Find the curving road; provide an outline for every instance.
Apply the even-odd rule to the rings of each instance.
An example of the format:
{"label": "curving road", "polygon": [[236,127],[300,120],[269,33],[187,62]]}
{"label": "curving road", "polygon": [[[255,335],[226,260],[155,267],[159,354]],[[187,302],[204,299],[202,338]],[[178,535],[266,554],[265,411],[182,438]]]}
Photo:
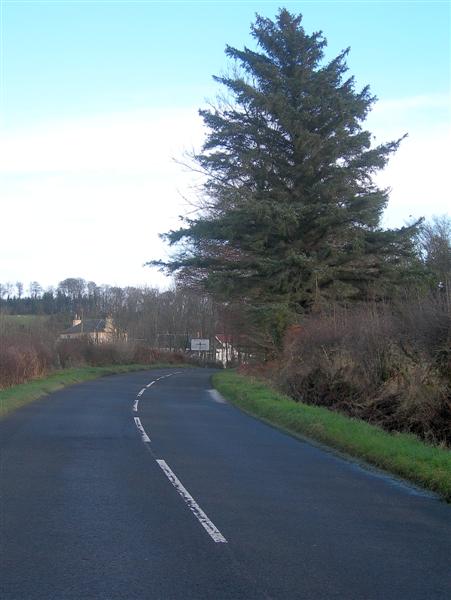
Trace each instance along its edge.
{"label": "curving road", "polygon": [[451,507],[433,497],[284,434],[240,412],[211,390],[211,371],[199,369],[166,369],[109,377],[67,388],[29,405],[0,422],[0,553],[0,599],[5,600],[167,600],[178,599],[247,600],[268,598],[310,600],[422,600],[451,598]]}

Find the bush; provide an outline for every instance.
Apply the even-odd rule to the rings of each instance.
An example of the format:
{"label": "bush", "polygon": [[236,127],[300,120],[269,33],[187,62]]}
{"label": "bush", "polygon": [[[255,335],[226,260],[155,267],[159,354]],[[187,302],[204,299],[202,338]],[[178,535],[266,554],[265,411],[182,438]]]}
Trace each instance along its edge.
{"label": "bush", "polygon": [[103,366],[119,364],[131,364],[135,362],[134,357],[134,345],[123,342],[96,344],[87,337],[80,338],[69,340],[65,339],[58,342],[57,346],[57,350],[60,363],[63,368],[75,367],[84,365],[95,366]]}
{"label": "bush", "polygon": [[411,432],[430,442],[451,445],[451,361],[450,345],[451,333],[449,305],[441,298],[430,298],[416,303],[404,303],[396,306],[370,305],[346,310],[337,308],[329,314],[311,316],[301,324],[287,331],[283,358],[271,375],[281,389],[297,400],[330,408],[381,426],[390,431]]}
{"label": "bush", "polygon": [[18,336],[10,336],[8,337],[2,337],[2,342],[0,346],[0,388],[3,388],[22,383],[36,377],[42,376],[49,372],[55,363],[55,355],[53,351],[42,342],[31,338],[25,339]]}
{"label": "bush", "polygon": [[191,362],[189,356],[180,351],[171,352],[152,347],[143,343],[135,344],[133,356],[134,356],[134,362],[141,364],[165,363],[172,364],[179,364]]}
{"label": "bush", "polygon": [[142,343],[131,343],[121,342],[97,344],[86,337],[70,340],[61,340],[57,346],[57,350],[60,363],[63,368],[87,365],[92,366],[102,366],[120,364],[137,364],[150,365],[158,363],[173,364],[195,363],[184,352],[170,352],[157,349]]}

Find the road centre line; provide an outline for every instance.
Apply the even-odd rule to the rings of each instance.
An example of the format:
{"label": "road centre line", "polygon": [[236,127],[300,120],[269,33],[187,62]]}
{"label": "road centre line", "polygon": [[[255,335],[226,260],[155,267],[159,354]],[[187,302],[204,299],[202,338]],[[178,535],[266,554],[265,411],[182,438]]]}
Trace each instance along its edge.
{"label": "road centre line", "polygon": [[[164,460],[160,459],[155,459],[158,464],[184,501],[202,526],[208,533],[215,543],[227,543],[226,539],[216,527],[212,521],[208,517],[189,493]],[[138,394],[133,404],[133,412],[138,412],[138,406],[140,398],[147,388],[151,387],[157,381],[173,375],[181,374],[179,371],[162,376],[153,381],[148,383]],[[138,417],[134,417],[135,424],[141,435],[141,439],[145,443],[148,450],[153,454],[150,445],[151,441]]]}
{"label": "road centre line", "polygon": [[145,443],[150,443],[151,441],[149,437],[143,427],[139,418],[138,417],[134,417],[135,424],[141,435],[142,441]]}
{"label": "road centre line", "polygon": [[[169,377],[173,375],[179,374],[182,372],[175,372],[160,377],[150,382],[143,388],[138,392],[137,397],[133,403],[132,412],[137,413],[138,411],[138,406],[140,397],[141,397],[146,390],[146,388],[149,388],[157,382],[157,381],[166,377]],[[138,429],[141,431],[140,427],[137,425]],[[144,429],[143,428],[142,431],[145,435]],[[150,438],[148,441],[150,442]],[[136,418],[135,421],[136,423]],[[146,441],[148,440],[143,440]],[[141,427],[142,428],[142,424]]]}
{"label": "road centre line", "polygon": [[226,539],[204,512],[182,484],[164,460],[160,459],[156,459],[156,461],[167,477],[188,506],[191,511],[213,540],[217,543],[227,543]]}
{"label": "road centre line", "polygon": [[138,413],[138,407],[139,399],[143,394],[146,390],[146,388],[149,388],[157,382],[158,380],[163,379],[166,377],[169,377],[173,375],[180,374],[180,372],[177,372],[162,376],[150,382],[143,388],[138,392],[137,397],[134,402],[133,405],[132,411],[136,413],[137,411]]}
{"label": "road centre line", "polygon": [[174,376],[172,375],[182,374],[182,372],[175,372],[173,373],[172,373],[160,376],[161,377],[158,377],[156,381],[169,377]]}

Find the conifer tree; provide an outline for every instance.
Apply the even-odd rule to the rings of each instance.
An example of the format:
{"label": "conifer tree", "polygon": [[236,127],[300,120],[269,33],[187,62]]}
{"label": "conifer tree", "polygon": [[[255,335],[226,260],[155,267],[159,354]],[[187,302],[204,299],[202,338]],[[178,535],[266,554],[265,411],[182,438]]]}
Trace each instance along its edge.
{"label": "conifer tree", "polygon": [[375,100],[368,87],[356,92],[354,78],[346,76],[348,48],[328,63],[323,60],[326,41],[321,32],[308,35],[301,25],[302,17],[281,9],[274,21],[258,15],[251,31],[257,43],[257,50],[226,47],[226,54],[235,64],[233,75],[214,78],[228,93],[215,107],[199,111],[209,132],[202,150],[192,158],[206,176],[204,191],[207,205],[197,218],[185,220],[184,227],[162,236],[178,250],[168,262],[154,262],[191,285],[195,284],[228,300],[239,299],[267,314],[276,306],[296,311],[309,309],[316,304],[333,300],[365,299],[371,288],[380,290],[412,252],[412,227],[384,231],[380,226],[381,217],[388,200],[388,190],[379,188],[373,181],[374,174],[384,166],[403,138],[372,148],[370,132],[362,126]]}

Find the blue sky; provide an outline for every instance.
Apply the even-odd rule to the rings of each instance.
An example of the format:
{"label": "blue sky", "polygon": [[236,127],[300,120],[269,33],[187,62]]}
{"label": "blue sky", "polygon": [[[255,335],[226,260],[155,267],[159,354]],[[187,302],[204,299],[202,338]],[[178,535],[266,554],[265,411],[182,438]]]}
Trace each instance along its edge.
{"label": "blue sky", "polygon": [[[409,131],[409,140],[379,181],[393,188],[393,197],[386,219],[388,225],[400,225],[411,215],[446,213],[450,186],[443,174],[449,143],[450,105],[450,2],[442,2],[196,2],[1,1],[2,20],[1,128],[4,157],[0,170],[3,200],[2,217],[11,225],[0,244],[4,268],[0,268],[0,281],[39,279],[45,286],[71,275],[125,285],[163,282],[160,277],[141,266],[144,261],[165,253],[157,233],[176,224],[177,215],[189,209],[186,199],[192,192],[193,179],[170,159],[201,143],[203,132],[196,111],[220,91],[212,76],[227,69],[224,46],[255,45],[248,32],[256,13],[273,18],[280,6],[303,14],[306,31],[322,30],[329,43],[326,55],[330,58],[349,45],[348,72],[355,75],[358,86],[368,84],[380,100],[368,124],[379,139],[389,139]],[[75,239],[84,240],[83,248],[69,242]],[[20,224],[22,235],[12,233]]]}
{"label": "blue sky", "polygon": [[[4,73],[6,124],[11,126],[41,118],[93,113],[93,111],[124,110],[139,106],[200,105],[205,96],[214,95],[216,88],[210,76],[225,68],[224,48],[226,43],[240,47],[254,42],[249,37],[249,26],[256,12],[269,17],[275,16],[280,2],[79,2],[36,2],[3,1],[4,35]],[[306,31],[323,30],[329,42],[328,53],[331,57],[347,46],[351,46],[350,71],[361,85],[369,83],[379,98],[447,92],[449,88],[449,2],[284,2],[292,12],[303,12]]]}

